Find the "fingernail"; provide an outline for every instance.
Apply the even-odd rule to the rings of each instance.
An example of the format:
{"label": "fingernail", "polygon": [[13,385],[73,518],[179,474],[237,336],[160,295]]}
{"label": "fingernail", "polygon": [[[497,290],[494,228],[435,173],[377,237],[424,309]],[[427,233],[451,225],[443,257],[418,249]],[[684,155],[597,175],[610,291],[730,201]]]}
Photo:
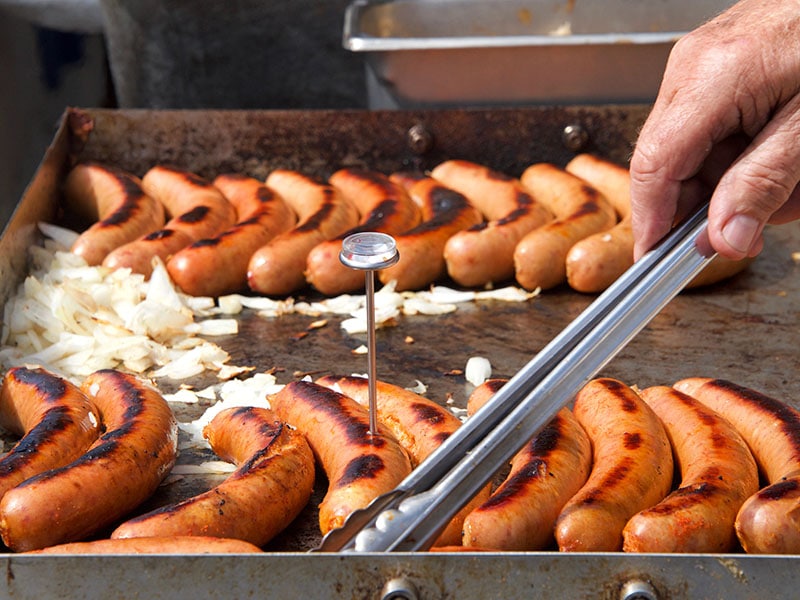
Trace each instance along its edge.
{"label": "fingernail", "polygon": [[747,215],[737,214],[732,217],[725,225],[722,230],[722,236],[729,245],[736,250],[743,253],[747,253],[754,243],[760,227],[760,223],[755,219]]}

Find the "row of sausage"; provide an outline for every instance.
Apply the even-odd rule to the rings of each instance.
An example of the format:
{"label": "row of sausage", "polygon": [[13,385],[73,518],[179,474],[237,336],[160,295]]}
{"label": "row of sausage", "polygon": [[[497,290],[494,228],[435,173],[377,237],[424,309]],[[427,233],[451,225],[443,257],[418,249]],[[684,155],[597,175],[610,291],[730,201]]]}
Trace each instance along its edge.
{"label": "row of sausage", "polygon": [[[198,296],[218,296],[247,289],[268,296],[285,296],[310,285],[327,296],[361,290],[364,276],[340,263],[341,240],[353,233],[376,230],[395,236],[400,258],[397,264],[378,273],[383,284],[394,280],[399,291],[421,289],[446,277],[463,287],[482,287],[513,280],[528,290],[552,288],[565,282],[580,292],[601,292],[633,262],[628,171],[624,168],[589,154],[580,154],[563,169],[548,163],[533,164],[518,179],[465,160],[447,160],[428,172],[399,172],[388,175],[363,169],[342,168],[324,182],[290,170],[275,169],[264,182],[241,174],[222,174],[209,182],[190,172],[158,164],[140,178],[112,167],[95,164],[80,164],[72,169],[63,187],[68,210],[93,223],[77,240],[71,249],[92,264],[129,268],[146,276],[151,272],[154,255],[164,260],[174,281],[186,293]],[[749,263],[717,259],[692,285],[710,284],[744,269]]]}
{"label": "row of sausage", "polygon": [[[157,391],[133,376],[110,370],[95,372],[79,388],[43,369],[16,366],[6,374],[0,394],[0,425],[22,437],[0,462],[0,535],[6,547],[17,552],[65,549],[63,544],[84,544],[111,528],[111,535],[98,542],[120,552],[134,538],[138,553],[174,547],[179,552],[226,551],[222,541],[229,541],[231,551],[258,550],[299,516],[313,495],[316,468],[325,472],[328,488],[319,507],[319,527],[323,534],[341,525],[348,514],[393,489],[462,424],[454,414],[423,396],[385,382],[376,382],[379,430],[370,433],[368,380],[356,376],[325,376],[315,381],[293,381],[268,397],[270,408],[240,407],[220,411],[203,431],[214,453],[237,466],[237,470],[215,488],[186,500],[137,515],[136,511],[168,475],[177,457],[177,428],[171,409]],[[612,378],[595,379],[513,458],[509,473],[496,489],[490,483],[451,520],[434,545],[437,550],[528,550],[664,552],[711,552],[800,553],[800,530],[793,519],[800,496],[800,413],[784,403],[727,381],[699,378],[638,390]],[[490,380],[477,387],[469,399],[468,413],[491,409],[491,398],[505,380]]]}

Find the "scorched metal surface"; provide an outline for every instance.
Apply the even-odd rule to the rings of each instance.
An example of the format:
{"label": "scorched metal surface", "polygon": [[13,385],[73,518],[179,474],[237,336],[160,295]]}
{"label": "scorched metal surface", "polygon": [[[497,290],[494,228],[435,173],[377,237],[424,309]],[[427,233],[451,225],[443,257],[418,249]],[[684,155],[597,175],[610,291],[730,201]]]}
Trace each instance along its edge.
{"label": "scorched metal surface", "polygon": [[[578,151],[591,151],[624,163],[648,107],[599,107],[375,112],[365,111],[140,111],[70,110],[0,242],[1,297],[3,304],[25,275],[24,250],[37,239],[36,221],[73,222],[59,207],[59,184],[71,163],[99,159],[140,174],[156,163],[172,163],[208,176],[231,170],[262,177],[275,167],[289,167],[324,176],[343,166],[361,165],[387,172],[411,167],[429,168],[446,158],[467,158],[517,176],[534,161],[564,164]],[[565,555],[556,552],[359,555],[306,554],[319,540],[316,507],[325,487],[323,480],[304,514],[269,546],[264,556],[76,557],[1,555],[7,573],[0,593],[9,598],[75,597],[118,598],[271,597],[286,593],[323,598],[381,598],[384,583],[398,576],[422,598],[548,597],[617,598],[628,580],[643,581],[662,598],[733,598],[785,596],[798,585],[796,557],[729,555],[642,555],[606,554]],[[722,284],[680,294],[602,373],[642,387],[696,375],[722,377],[762,390],[800,408],[800,355],[796,346],[800,223],[767,229],[765,251],[744,273]],[[489,357],[496,377],[510,377],[594,299],[561,286],[524,303],[482,302],[461,305],[455,313],[437,316],[405,316],[377,333],[379,378],[405,387],[422,380],[431,399],[463,407],[472,388],[460,373],[471,355]],[[248,311],[239,316],[239,335],[214,340],[231,354],[230,363],[275,370],[280,384],[306,374],[367,372],[366,356],[351,351],[366,342],[366,335],[348,335],[339,327],[340,317],[329,317],[326,327],[306,331],[313,318],[293,314],[269,320]],[[142,510],[201,491],[218,481],[219,477],[187,476],[161,490]],[[190,464],[210,458],[209,452],[183,452],[179,461]],[[179,420],[195,418],[204,407],[188,406],[177,410]],[[198,388],[216,382],[213,374],[191,380]],[[163,391],[172,392],[181,382],[158,381]]]}

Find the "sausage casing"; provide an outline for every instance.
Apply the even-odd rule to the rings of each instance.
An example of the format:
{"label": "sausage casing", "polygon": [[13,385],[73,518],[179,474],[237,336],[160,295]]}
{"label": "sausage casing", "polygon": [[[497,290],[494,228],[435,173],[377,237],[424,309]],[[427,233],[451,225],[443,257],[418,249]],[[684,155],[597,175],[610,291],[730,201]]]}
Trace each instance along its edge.
{"label": "sausage casing", "polygon": [[356,509],[363,508],[377,496],[392,490],[410,473],[411,465],[408,455],[395,438],[380,423],[378,432],[370,433],[368,411],[348,396],[312,382],[294,381],[269,397],[270,406],[282,420],[294,426],[305,435],[316,458],[328,477],[329,488],[320,505],[320,528],[323,534],[342,525],[347,516]]}
{"label": "sausage casing", "polygon": [[621,382],[608,378],[601,378],[588,382],[576,396],[573,412],[592,442],[593,466],[587,482],[565,505],[557,520],[555,537],[561,551],[619,551],[622,547],[622,529],[634,514],[659,502],[670,492],[673,476],[673,459],[670,444],[661,422],[653,411],[632,389]]}
{"label": "sausage casing", "polygon": [[5,374],[0,392],[0,424],[5,430],[23,436],[0,460],[0,497],[19,483],[39,473],[68,464],[87,450],[100,434],[100,418],[94,406],[83,392],[68,380],[40,368],[14,367]]}
{"label": "sausage casing", "polygon": [[657,504],[633,516],[623,531],[623,550],[630,552],[720,553],[734,550],[737,544],[734,526],[736,516],[743,502],[758,489],[758,469],[748,446],[732,425],[717,413],[693,398],[667,386],[656,386],[642,390],[641,397],[655,412],[663,423],[673,449],[681,479],[678,488]]}
{"label": "sausage casing", "polygon": [[279,234],[289,230],[297,220],[293,212],[279,196],[258,179],[236,174],[223,174],[216,177],[213,183],[237,210],[237,223],[216,236],[197,240],[174,254],[167,263],[167,269],[173,280],[185,293],[195,296],[217,296],[241,291],[247,288],[247,267],[252,254]]}
{"label": "sausage casing", "polygon": [[71,248],[73,253],[83,257],[90,266],[99,265],[112,250],[164,226],[165,220],[165,210],[161,203],[143,191],[141,180],[133,175],[122,170],[94,163],[81,163],[72,168],[65,181],[64,192],[67,207],[94,223],[80,235]]}
{"label": "sausage casing", "polygon": [[245,540],[257,546],[263,546],[295,519],[308,502],[313,490],[315,476],[313,455],[303,435],[280,422],[270,410],[253,407],[239,407],[224,410],[215,416],[203,431],[214,452],[223,459],[233,462],[238,468],[221,483],[210,490],[177,503],[162,507],[124,522],[112,532],[111,538],[202,535]]}
{"label": "sausage casing", "polygon": [[177,425],[169,405],[156,390],[133,376],[115,370],[102,370],[87,376],[81,387],[98,409],[106,431],[86,452],[69,464],[34,476],[6,493],[0,502],[0,535],[7,546],[15,551],[25,551],[83,539],[109,525],[132,510],[151,495],[173,467],[177,453]]}

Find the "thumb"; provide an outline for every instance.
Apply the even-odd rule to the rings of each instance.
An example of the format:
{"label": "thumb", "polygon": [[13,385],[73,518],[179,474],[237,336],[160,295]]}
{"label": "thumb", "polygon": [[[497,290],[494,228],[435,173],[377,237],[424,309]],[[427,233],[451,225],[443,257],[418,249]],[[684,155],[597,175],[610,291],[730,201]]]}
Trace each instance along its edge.
{"label": "thumb", "polygon": [[710,205],[708,234],[710,243],[718,253],[732,259],[739,259],[758,254],[762,246],[761,236],[765,225],[792,197],[800,179],[800,146],[797,142],[800,137],[800,96],[796,96],[789,104],[784,106],[753,140],[741,156],[722,176],[712,196]]}

